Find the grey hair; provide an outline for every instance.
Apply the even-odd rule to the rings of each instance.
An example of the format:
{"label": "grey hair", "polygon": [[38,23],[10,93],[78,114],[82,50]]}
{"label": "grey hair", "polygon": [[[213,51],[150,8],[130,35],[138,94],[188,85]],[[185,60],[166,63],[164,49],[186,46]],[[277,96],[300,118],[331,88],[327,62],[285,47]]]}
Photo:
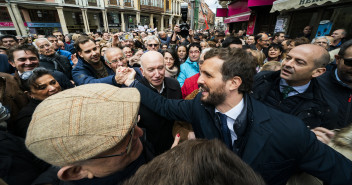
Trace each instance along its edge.
{"label": "grey hair", "polygon": [[158,38],[154,35],[150,35],[146,37],[145,40],[145,42],[146,46],[149,42],[149,41],[153,40],[157,41],[158,44],[160,44],[160,42]]}
{"label": "grey hair", "polygon": [[106,55],[108,55],[106,54],[116,49],[119,50],[121,50],[119,51],[123,54],[124,58],[126,58],[125,54],[123,52],[120,48],[116,47],[111,47],[113,48],[107,48],[109,49],[105,50],[104,55],[105,56],[103,56],[105,61],[108,63],[109,63],[111,62],[107,59]]}
{"label": "grey hair", "polygon": [[208,47],[210,48],[206,48],[202,50],[201,55],[204,54],[212,49],[213,48]]}
{"label": "grey hair", "polygon": [[330,47],[330,42],[328,38],[324,36],[317,36],[319,37],[315,37],[312,41],[311,44],[314,44],[316,40],[323,38],[323,39],[327,40],[328,47],[329,45]]}
{"label": "grey hair", "polygon": [[35,47],[35,48],[39,50],[39,48],[36,44],[37,41],[43,40],[47,41],[50,45],[51,47],[52,45],[52,43],[46,38],[37,38],[39,39],[34,39],[36,40],[32,43]]}

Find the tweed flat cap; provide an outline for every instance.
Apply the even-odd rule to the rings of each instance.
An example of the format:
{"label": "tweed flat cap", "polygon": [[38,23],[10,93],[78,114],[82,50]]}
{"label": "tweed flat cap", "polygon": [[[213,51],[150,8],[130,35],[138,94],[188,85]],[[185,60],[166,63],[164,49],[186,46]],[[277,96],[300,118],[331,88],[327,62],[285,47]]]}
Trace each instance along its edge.
{"label": "tweed flat cap", "polygon": [[53,165],[58,166],[68,165],[91,158],[116,146],[129,132],[133,125],[137,120],[138,113],[140,102],[140,95],[137,89],[133,88],[120,88],[106,84],[88,84],[63,91],[49,97],[39,104],[34,113],[28,129],[25,143],[28,149],[39,158]]}

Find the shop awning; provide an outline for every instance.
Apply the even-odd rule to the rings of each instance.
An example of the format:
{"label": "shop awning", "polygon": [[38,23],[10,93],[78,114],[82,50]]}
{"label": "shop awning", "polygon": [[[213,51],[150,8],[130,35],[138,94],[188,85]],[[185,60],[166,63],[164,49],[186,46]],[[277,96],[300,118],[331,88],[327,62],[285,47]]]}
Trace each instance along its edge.
{"label": "shop awning", "polygon": [[239,22],[248,21],[250,17],[251,13],[252,12],[246,12],[244,13],[238,14],[224,19],[224,23]]}
{"label": "shop awning", "polygon": [[339,1],[341,0],[278,0],[274,2],[273,1],[273,6],[270,12],[281,11],[285,10],[296,9],[304,7],[316,7],[324,4],[329,2],[333,2],[334,3]]}

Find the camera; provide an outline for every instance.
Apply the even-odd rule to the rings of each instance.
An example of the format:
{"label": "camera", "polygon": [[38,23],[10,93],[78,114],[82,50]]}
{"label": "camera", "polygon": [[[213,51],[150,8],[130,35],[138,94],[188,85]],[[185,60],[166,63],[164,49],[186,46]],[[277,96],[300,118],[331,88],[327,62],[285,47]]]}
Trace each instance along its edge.
{"label": "camera", "polygon": [[181,11],[183,23],[179,24],[181,25],[179,26],[181,31],[177,33],[182,37],[185,38],[189,35],[189,31],[190,27],[186,22],[187,22],[188,4],[189,3],[181,3]]}

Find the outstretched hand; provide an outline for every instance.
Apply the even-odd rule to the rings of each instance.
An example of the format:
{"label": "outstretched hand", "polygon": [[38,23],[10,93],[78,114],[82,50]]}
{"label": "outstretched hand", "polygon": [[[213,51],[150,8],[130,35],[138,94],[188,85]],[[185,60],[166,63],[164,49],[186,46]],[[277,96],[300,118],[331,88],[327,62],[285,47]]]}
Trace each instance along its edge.
{"label": "outstretched hand", "polygon": [[115,79],[118,84],[123,84],[127,86],[131,85],[131,84],[134,80],[136,73],[134,69],[132,68],[124,67],[120,67],[116,69],[116,72]]}
{"label": "outstretched hand", "polygon": [[328,144],[330,141],[335,135],[336,134],[332,131],[322,127],[317,127],[313,129],[310,130],[313,132],[314,132],[318,140],[326,144]]}

